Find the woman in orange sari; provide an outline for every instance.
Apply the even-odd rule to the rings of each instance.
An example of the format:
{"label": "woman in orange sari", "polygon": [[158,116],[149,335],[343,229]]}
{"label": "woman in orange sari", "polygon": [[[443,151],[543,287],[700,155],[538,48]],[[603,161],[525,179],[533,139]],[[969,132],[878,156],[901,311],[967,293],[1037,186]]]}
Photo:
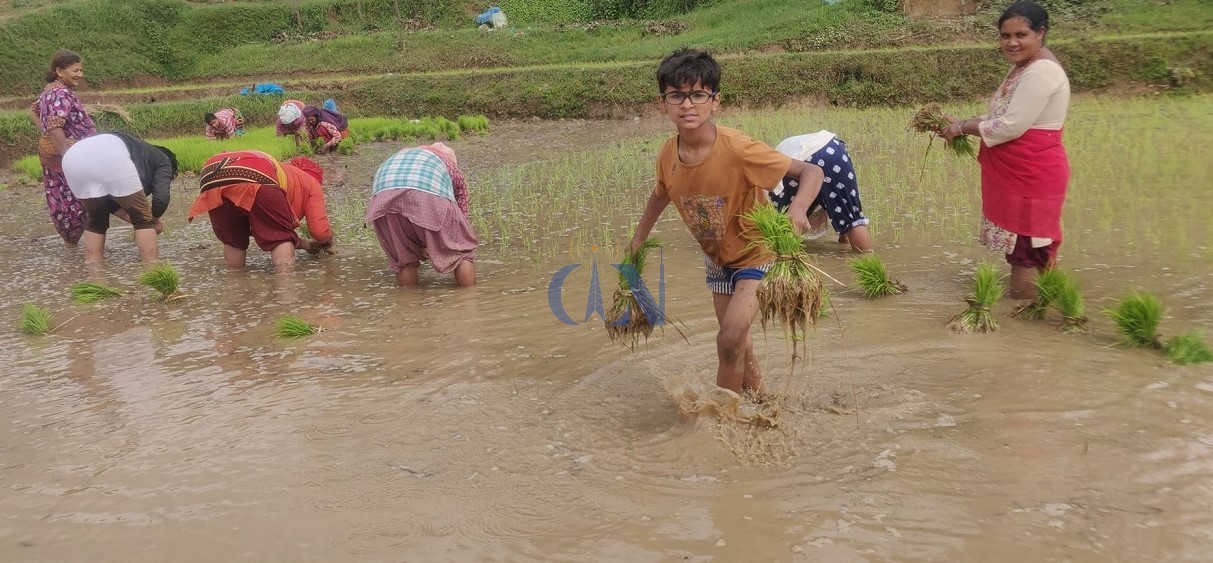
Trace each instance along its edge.
{"label": "woman in orange sari", "polygon": [[1036,273],[1053,267],[1062,238],[1061,217],[1071,171],[1061,136],[1071,94],[1068,79],[1058,60],[1045,45],[1048,22],[1047,12],[1033,1],[1014,2],[998,20],[1000,51],[1013,65],[992,98],[987,115],[953,121],[939,133],[948,140],[963,134],[979,135],[981,139],[980,153],[983,218],[980,239],[990,249],[1004,253],[1011,268],[1010,295],[1017,299],[1032,299],[1035,295],[1034,280]]}

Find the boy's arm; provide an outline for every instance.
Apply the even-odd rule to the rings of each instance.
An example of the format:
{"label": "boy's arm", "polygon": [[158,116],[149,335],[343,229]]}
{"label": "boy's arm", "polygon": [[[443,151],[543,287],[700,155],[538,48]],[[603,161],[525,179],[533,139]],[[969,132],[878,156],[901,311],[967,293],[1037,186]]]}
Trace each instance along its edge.
{"label": "boy's arm", "polygon": [[788,213],[794,225],[801,233],[808,232],[811,228],[807,215],[808,208],[813,203],[820,191],[821,186],[824,180],[824,173],[820,167],[797,159],[791,159],[787,176],[798,177],[799,189],[789,207]]}
{"label": "boy's arm", "polygon": [[656,222],[664,210],[670,203],[670,199],[668,195],[659,195],[655,189],[649,197],[632,239],[627,249],[630,252],[639,247],[648,237]]}

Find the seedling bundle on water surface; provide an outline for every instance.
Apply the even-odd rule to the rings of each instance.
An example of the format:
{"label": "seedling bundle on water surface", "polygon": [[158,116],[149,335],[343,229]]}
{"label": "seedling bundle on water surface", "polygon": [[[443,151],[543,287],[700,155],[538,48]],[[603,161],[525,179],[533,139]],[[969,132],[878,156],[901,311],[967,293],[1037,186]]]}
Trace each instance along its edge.
{"label": "seedling bundle on water surface", "polygon": [[991,309],[1001,298],[1005,290],[1003,276],[998,273],[993,266],[987,263],[982,263],[977,268],[974,284],[974,291],[964,300],[968,305],[968,309],[952,318],[948,323],[948,327],[959,332],[969,333],[976,332],[991,332],[998,329],[998,324]]}
{"label": "seedling bundle on water surface", "polygon": [[[926,132],[931,134],[927,149],[928,154],[935,137],[939,135],[950,123],[938,104],[932,103],[924,106],[914,115],[910,122],[910,127],[917,132]],[[972,141],[967,135],[962,134],[945,143],[945,149],[959,156],[975,157],[977,153]]]}
{"label": "seedling bundle on water surface", "polygon": [[51,313],[46,309],[31,303],[26,303],[23,307],[21,320],[19,324],[19,328],[23,333],[31,335],[45,335],[55,331],[71,320],[62,323],[56,326],[51,326],[52,318]]}
{"label": "seedling bundle on water surface", "polygon": [[294,315],[285,315],[278,318],[275,323],[275,333],[278,338],[300,338],[322,332],[323,328],[311,325],[301,318]]}
{"label": "seedling bundle on water surface", "polygon": [[633,349],[642,337],[647,341],[655,326],[654,322],[665,323],[669,321],[650,291],[642,282],[649,252],[660,247],[660,242],[656,239],[651,238],[646,240],[637,248],[626,253],[621,265],[618,288],[614,292],[612,303],[606,314],[605,327],[610,340]]}
{"label": "seedling bundle on water surface", "polygon": [[103,299],[110,297],[124,295],[123,291],[97,283],[87,282],[83,282],[71,285],[69,289],[75,303],[82,304],[94,303]]}
{"label": "seedling bundle on water surface", "polygon": [[1036,297],[1030,302],[1016,308],[1012,313],[1012,317],[1021,317],[1034,320],[1042,320],[1046,318],[1049,307],[1055,307],[1063,318],[1059,329],[1064,333],[1086,332],[1087,317],[1084,316],[1085,307],[1081,294],[1073,277],[1060,270],[1053,268],[1039,273],[1035,281]]}
{"label": "seedling bundle on water surface", "polygon": [[180,276],[170,264],[162,263],[154,266],[145,271],[138,279],[139,283],[153,289],[157,292],[157,299],[163,302],[171,301],[186,297],[178,292]]}
{"label": "seedling bundle on water surface", "polygon": [[773,320],[779,320],[785,334],[794,340],[805,339],[810,324],[814,326],[822,313],[825,302],[825,287],[817,273],[821,271],[811,265],[802,244],[802,238],[796,231],[790,217],[769,204],[761,204],[752,209],[743,216],[758,235],[754,243],[761,246],[776,256],[776,260],[760,282],[757,293],[759,313],[764,328]]}
{"label": "seedling bundle on water surface", "polygon": [[857,284],[862,290],[866,298],[871,299],[884,296],[900,294],[907,291],[907,287],[889,275],[883,262],[877,255],[869,253],[851,261],[851,268],[856,277]]}
{"label": "seedling bundle on water surface", "polygon": [[1163,313],[1162,305],[1158,298],[1152,294],[1133,291],[1122,299],[1115,308],[1103,312],[1114,321],[1121,333],[1124,345],[1131,347],[1141,347],[1161,350],[1170,362],[1183,365],[1213,361],[1213,353],[1203,341],[1199,333],[1192,331],[1173,337],[1163,345],[1160,340],[1158,329]]}

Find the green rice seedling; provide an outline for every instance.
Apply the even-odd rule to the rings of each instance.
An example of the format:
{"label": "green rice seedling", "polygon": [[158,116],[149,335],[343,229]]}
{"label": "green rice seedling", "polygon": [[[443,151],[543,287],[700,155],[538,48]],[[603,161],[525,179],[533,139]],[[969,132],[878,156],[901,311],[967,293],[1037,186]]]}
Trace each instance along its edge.
{"label": "green rice seedling", "polygon": [[1062,274],[1063,281],[1055,297],[1055,304],[1057,309],[1062,316],[1062,322],[1059,328],[1063,333],[1083,333],[1087,332],[1088,319],[1085,315],[1085,307],[1083,299],[1076,283],[1071,276]]}
{"label": "green rice seedling", "polygon": [[320,333],[323,329],[318,326],[314,326],[308,323],[300,317],[293,315],[285,315],[278,318],[275,322],[275,333],[278,338],[300,338]]}
{"label": "green rice seedling", "polygon": [[44,335],[50,333],[52,329],[51,324],[51,315],[48,310],[31,303],[26,303],[23,308],[21,323],[20,328],[23,333],[33,335]]}
{"label": "green rice seedling", "polygon": [[299,226],[297,227],[297,231],[300,237],[304,239],[311,239],[313,238],[309,228],[305,222],[300,222]]}
{"label": "green rice seedling", "polygon": [[1157,349],[1162,349],[1159,339],[1158,328],[1163,312],[1160,300],[1152,294],[1133,291],[1119,301],[1115,308],[1102,311],[1111,318],[1117,326],[1122,335],[1124,344],[1131,347],[1143,347]]}
{"label": "green rice seedling", "polygon": [[1200,333],[1196,331],[1190,331],[1171,338],[1165,344],[1163,348],[1168,360],[1179,365],[1186,365],[1213,361],[1213,352],[1205,343]]}
{"label": "green rice seedling", "polygon": [[824,286],[802,245],[802,238],[796,231],[790,218],[770,204],[760,204],[742,216],[757,234],[752,244],[762,246],[775,255],[776,260],[761,281],[757,293],[759,312],[764,329],[773,320],[778,320],[783,328],[785,335],[794,340],[804,340],[810,325],[815,326],[823,307]]}
{"label": "green rice seedling", "polygon": [[612,303],[606,314],[604,321],[606,330],[610,340],[633,349],[642,337],[646,340],[652,334],[655,324],[669,321],[649,290],[643,286],[642,282],[649,252],[660,247],[660,240],[650,237],[637,248],[625,254],[619,274],[619,284],[614,293]]}
{"label": "green rice seedling", "polygon": [[158,300],[166,302],[185,297],[178,292],[180,277],[176,270],[170,264],[160,263],[146,270],[138,279],[139,283],[155,290],[158,294]]}
{"label": "green rice seedling", "polygon": [[868,253],[860,257],[852,260],[850,264],[858,285],[862,290],[866,298],[871,299],[884,296],[901,294],[907,290],[906,286],[889,275],[883,262],[876,254]]}
{"label": "green rice seedling", "polygon": [[959,332],[969,333],[976,332],[992,332],[999,328],[995,317],[991,311],[991,307],[999,301],[1005,290],[1003,278],[990,263],[982,263],[977,268],[974,284],[974,290],[964,301],[969,305],[966,310],[952,318],[948,323],[948,327]]}
{"label": "green rice seedling", "polygon": [[[931,103],[922,107],[913,117],[910,122],[910,127],[914,130],[920,132],[926,132],[932,135],[927,149],[928,153],[935,137],[939,135],[950,123],[938,104]],[[945,149],[959,156],[976,157],[976,150],[971,139],[966,135],[960,135],[945,143]]]}
{"label": "green rice seedling", "polygon": [[94,303],[108,297],[119,296],[123,295],[123,291],[97,283],[87,282],[83,282],[72,285],[69,289],[75,302],[79,304],[85,304]]}
{"label": "green rice seedling", "polygon": [[1030,302],[1016,307],[1011,314],[1012,317],[1021,317],[1033,320],[1044,320],[1047,316],[1048,308],[1054,303],[1066,282],[1066,277],[1061,271],[1055,268],[1051,268],[1039,273],[1034,283],[1036,288],[1036,297]]}

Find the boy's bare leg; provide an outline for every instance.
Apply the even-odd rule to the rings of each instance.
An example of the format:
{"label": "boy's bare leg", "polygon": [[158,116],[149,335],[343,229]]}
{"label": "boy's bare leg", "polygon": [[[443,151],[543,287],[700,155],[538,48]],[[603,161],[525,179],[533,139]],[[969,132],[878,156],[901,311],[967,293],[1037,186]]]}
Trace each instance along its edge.
{"label": "boy's bare leg", "polygon": [[244,268],[246,263],[246,250],[224,245],[224,259],[227,270],[239,270]]}
{"label": "boy's bare leg", "polygon": [[82,240],[85,250],[85,264],[101,262],[103,258],[104,247],[106,235],[89,231],[85,231],[82,236]]}
{"label": "boy's bare leg", "polygon": [[844,243],[849,243],[852,249],[858,252],[871,252],[873,248],[870,231],[866,225],[862,225],[851,228],[847,233],[840,236],[839,242]]}
{"label": "boy's bare leg", "polygon": [[[736,285],[733,295],[713,294],[714,306],[720,327],[717,338],[718,364],[717,385],[740,394],[744,387],[758,390],[762,387],[761,379],[753,353],[749,330],[758,310],[756,293],[759,284],[759,280],[741,280]],[[754,367],[749,369],[751,363]]]}
{"label": "boy's bare leg", "polygon": [[418,284],[419,277],[418,273],[419,265],[414,265],[410,266],[406,266],[399,272],[395,274],[398,287],[412,287]]}

